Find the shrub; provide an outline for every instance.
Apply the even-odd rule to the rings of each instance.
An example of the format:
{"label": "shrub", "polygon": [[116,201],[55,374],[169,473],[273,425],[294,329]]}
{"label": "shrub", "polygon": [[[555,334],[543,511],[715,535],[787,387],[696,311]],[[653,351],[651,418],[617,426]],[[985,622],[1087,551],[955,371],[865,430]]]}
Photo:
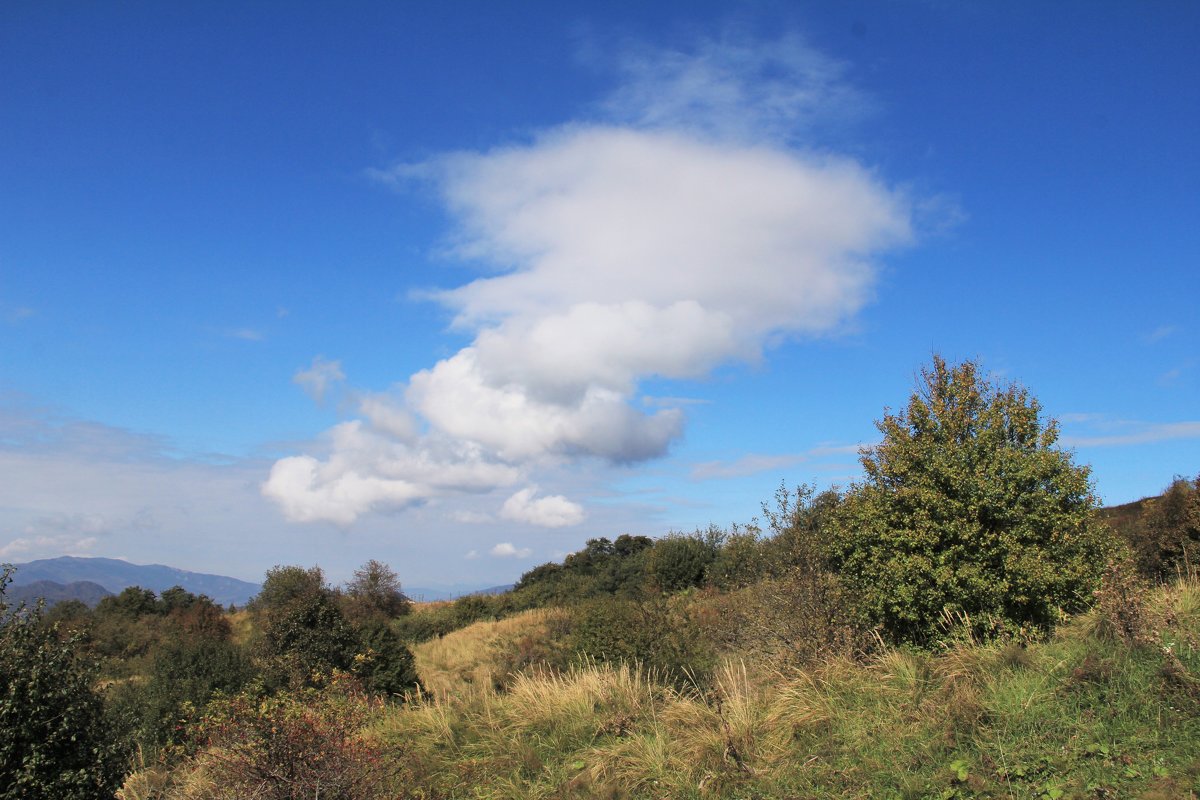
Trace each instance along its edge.
{"label": "shrub", "polygon": [[362,651],[355,657],[354,671],[371,691],[384,694],[402,694],[421,687],[415,666],[413,654],[394,631],[380,620],[364,625],[359,632]]}
{"label": "shrub", "polygon": [[253,676],[250,664],[239,649],[230,642],[218,639],[190,639],[176,638],[165,643],[155,656],[149,677],[145,685],[127,684],[125,702],[133,707],[139,722],[137,735],[140,745],[150,748],[182,743],[184,726],[192,709],[202,709],[216,693],[232,694],[240,690]]}
{"label": "shrub", "polygon": [[1161,496],[1150,501],[1133,545],[1137,554],[1139,567],[1144,574],[1156,578],[1166,578],[1178,570],[1200,566],[1200,474],[1194,480],[1176,477]]}
{"label": "shrub", "polygon": [[77,657],[77,638],[73,636],[61,641],[57,629],[41,624],[42,608],[8,607],[4,600],[4,589],[10,579],[11,568],[5,567],[0,575],[0,774],[0,800],[88,800],[111,795],[120,783],[125,755],[106,729],[102,699],[91,689],[94,668]]}
{"label": "shrub", "polygon": [[879,625],[894,640],[926,644],[937,635],[938,621],[946,608],[979,619],[996,618],[1018,627],[1049,628],[1063,614],[1087,607],[1114,546],[1109,530],[1095,521],[1088,468],[1073,464],[1069,453],[1056,448],[1057,425],[1043,420],[1039,403],[1020,386],[997,387],[984,378],[974,361],[951,367],[936,356],[901,414],[887,413],[877,425],[884,441],[862,452],[865,481],[852,486],[832,517],[832,560],[843,581],[855,593],[868,620]]}
{"label": "shrub", "polygon": [[755,531],[745,531],[735,530],[726,540],[717,553],[707,572],[708,582],[713,586],[723,589],[735,589],[747,586],[759,580],[767,573],[769,566],[766,543],[759,540]]}
{"label": "shrub", "polygon": [[298,800],[318,797],[322,800],[365,800],[392,795],[386,788],[394,772],[380,748],[363,738],[360,732],[366,722],[381,706],[360,691],[349,677],[341,675],[324,691],[309,689],[262,698],[244,694],[213,703],[197,727],[196,734],[202,748],[195,759],[198,774],[184,784],[184,800],[239,800],[252,797],[261,800]]}
{"label": "shrub", "polygon": [[699,534],[687,535],[673,534],[657,541],[650,550],[647,564],[650,577],[661,591],[669,593],[703,585],[709,566],[716,560],[718,549],[717,542],[711,537],[707,539]]}
{"label": "shrub", "polygon": [[715,656],[706,638],[700,635],[686,602],[669,603],[664,597],[646,601],[620,600],[596,600],[581,604],[574,612],[569,639],[571,649],[583,656],[601,662],[640,664],[657,672],[666,680],[677,683],[703,680],[715,664]]}
{"label": "shrub", "polygon": [[261,593],[254,599],[253,606],[260,616],[263,634],[262,649],[268,663],[268,677],[275,681],[283,681],[294,687],[313,684],[334,671],[349,669],[359,649],[358,638],[340,609],[333,591],[325,583],[320,568],[276,567],[268,571]]}

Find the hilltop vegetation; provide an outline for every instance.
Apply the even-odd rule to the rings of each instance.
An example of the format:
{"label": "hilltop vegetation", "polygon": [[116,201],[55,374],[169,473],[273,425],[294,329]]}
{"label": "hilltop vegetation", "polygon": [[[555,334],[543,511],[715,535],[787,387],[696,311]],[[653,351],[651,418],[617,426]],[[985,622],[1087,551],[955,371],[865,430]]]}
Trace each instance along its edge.
{"label": "hilltop vegetation", "polygon": [[[1200,480],[1174,479],[1162,496],[1110,511],[1097,510],[1087,471],[1056,445],[1057,429],[1025,389],[988,383],[978,366],[933,360],[905,408],[880,420],[881,443],[863,452],[864,480],[839,491],[780,486],[760,518],[746,524],[664,536],[596,538],[562,561],[532,568],[509,592],[413,606],[389,566],[370,560],[344,588],[330,587],[318,567],[278,566],[268,572],[256,600],[236,614],[179,586],[157,593],[134,586],[89,608],[66,601],[50,610],[8,607],[1,630],[7,695],[2,756],[18,797],[110,797],[126,800],[246,798],[426,798],[1185,797],[1200,789],[1200,595],[1194,567],[1200,535]],[[70,719],[87,758],[67,768],[52,720]],[[28,673],[29,653],[49,653],[37,677]]]}

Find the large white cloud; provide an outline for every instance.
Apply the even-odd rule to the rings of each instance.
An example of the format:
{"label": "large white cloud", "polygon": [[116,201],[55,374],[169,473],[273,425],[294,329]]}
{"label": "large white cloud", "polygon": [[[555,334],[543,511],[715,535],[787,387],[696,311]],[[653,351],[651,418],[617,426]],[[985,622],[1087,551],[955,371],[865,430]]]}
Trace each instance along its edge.
{"label": "large white cloud", "polygon": [[[453,222],[452,253],[487,267],[488,276],[427,295],[454,311],[454,325],[475,337],[469,346],[410,377],[401,390],[404,406],[367,399],[361,405],[362,420],[333,431],[326,457],[298,456],[278,461],[264,490],[292,519],[348,522],[369,511],[399,508],[433,496],[510,485],[528,468],[567,458],[592,457],[625,464],[661,456],[683,432],[683,413],[675,407],[649,411],[635,401],[639,385],[647,378],[696,379],[725,363],[758,359],[767,344],[783,337],[825,335],[846,325],[872,296],[878,255],[911,239],[910,209],[905,197],[853,159],[796,146],[825,106],[845,107],[856,95],[842,85],[839,67],[791,39],[765,45],[702,43],[691,53],[640,53],[621,62],[627,81],[605,104],[608,121],[565,124],[519,144],[481,152],[450,154],[387,172],[389,180],[422,180],[439,194]],[[505,503],[508,517],[543,501],[513,502]],[[446,480],[457,466],[470,480]],[[440,442],[437,458],[429,458],[430,440]]]}

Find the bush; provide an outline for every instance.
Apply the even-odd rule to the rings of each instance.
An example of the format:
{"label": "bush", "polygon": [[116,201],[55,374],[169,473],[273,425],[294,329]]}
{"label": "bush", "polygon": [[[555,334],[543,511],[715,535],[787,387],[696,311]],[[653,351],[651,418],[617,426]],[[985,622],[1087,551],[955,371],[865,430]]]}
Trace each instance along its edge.
{"label": "bush", "polygon": [[665,680],[677,683],[703,681],[714,665],[715,657],[705,637],[700,634],[686,604],[681,602],[669,603],[664,597],[648,601],[618,600],[596,600],[583,603],[574,610],[570,628],[569,644],[573,651],[588,658],[603,662],[623,662],[641,665],[658,672]]}
{"label": "bush", "polygon": [[1150,500],[1136,539],[1133,543],[1141,571],[1150,577],[1162,579],[1170,576],[1178,570],[1200,566],[1200,474],[1193,480],[1176,477],[1160,497]]}
{"label": "bush", "polygon": [[184,726],[195,709],[202,709],[216,693],[232,694],[240,690],[251,678],[253,673],[249,662],[234,644],[220,639],[184,639],[176,638],[165,643],[156,653],[149,677],[144,685],[129,683],[122,688],[120,700],[138,719],[136,735],[140,745],[152,750],[165,745],[181,744],[184,738]]}
{"label": "bush", "polygon": [[710,565],[717,559],[718,543],[715,535],[706,538],[697,533],[692,535],[673,534],[657,541],[650,550],[647,564],[649,574],[654,583],[662,592],[669,593],[703,585]]}
{"label": "bush", "polygon": [[111,795],[120,784],[125,757],[117,742],[112,740],[106,727],[102,700],[91,688],[94,668],[77,657],[77,637],[60,640],[57,629],[41,624],[42,608],[11,608],[4,602],[4,589],[10,579],[11,568],[5,567],[0,575],[0,774],[0,800],[90,800]]}
{"label": "bush", "polygon": [[1015,627],[1050,628],[1063,614],[1087,607],[1114,546],[1109,530],[1096,522],[1088,468],[1073,464],[1069,453],[1056,448],[1057,425],[1041,420],[1040,405],[1021,386],[996,387],[984,378],[974,361],[951,367],[936,356],[901,414],[887,414],[877,424],[884,441],[862,452],[865,481],[852,486],[832,517],[832,564],[858,599],[865,616],[894,640],[925,644],[938,635],[938,622],[946,608],[980,620],[996,619]]}
{"label": "bush", "polygon": [[348,670],[359,652],[358,638],[340,609],[335,594],[325,583],[320,568],[276,567],[268,571],[262,590],[252,603],[260,617],[263,632],[262,647],[268,666],[268,678],[296,687],[318,683],[335,670]]}
{"label": "bush", "polygon": [[748,586],[760,580],[768,572],[769,566],[766,543],[759,540],[755,531],[735,531],[726,540],[707,569],[707,578],[710,585],[722,589],[731,590]]}
{"label": "bush", "polygon": [[394,795],[386,790],[394,772],[380,748],[364,739],[359,731],[381,705],[362,693],[348,676],[341,675],[324,691],[310,689],[263,698],[245,694],[215,702],[198,725],[196,735],[202,748],[195,759],[198,774],[184,784],[184,800],[239,800],[252,797],[261,800],[297,800],[317,797],[321,800],[365,800]]}
{"label": "bush", "polygon": [[396,633],[383,622],[378,621],[365,625],[359,632],[363,651],[355,657],[354,673],[362,678],[367,688],[377,693],[397,695],[420,688],[420,683],[416,669],[413,655]]}

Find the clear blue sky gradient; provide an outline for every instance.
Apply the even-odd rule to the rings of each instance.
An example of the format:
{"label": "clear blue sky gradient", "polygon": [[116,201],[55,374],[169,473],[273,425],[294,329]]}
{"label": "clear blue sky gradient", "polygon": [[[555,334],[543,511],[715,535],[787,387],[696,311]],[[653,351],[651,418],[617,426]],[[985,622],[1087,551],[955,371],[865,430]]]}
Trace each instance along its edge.
{"label": "clear blue sky gradient", "polygon": [[[1099,498],[1117,504],[1160,491],[1173,475],[1200,472],[1200,8],[1195,2],[943,3],[939,2],[275,3],[65,3],[14,1],[0,5],[0,463],[0,561],[72,554],[120,557],[256,579],[274,563],[320,563],[336,581],[370,557],[391,563],[409,585],[494,585],[581,546],[586,538],[747,522],[779,483],[845,484],[858,476],[854,447],[875,440],[874,419],[905,402],[930,354],[978,359],[1001,380],[1027,385],[1093,476]],[[360,416],[363,393],[401,391],[412,375],[453,357],[481,330],[451,327],[455,310],[426,296],[513,268],[493,253],[472,261],[454,250],[466,223],[446,194],[448,177],[395,178],[397,165],[439,165],[449,155],[539,148],[548,136],[590,126],[637,127],[612,109],[627,82],[622,53],[690,55],[729,44],[800,49],[833,71],[834,94],[807,107],[813,117],[763,146],[850,160],[907,208],[910,241],[872,248],[869,299],[826,330],[762,332],[760,358],[720,357],[685,375],[639,370],[623,402],[640,411],[676,407],[684,420],[667,447],[647,458],[609,460],[566,446],[541,459],[498,459],[521,470],[519,480],[362,509],[352,521],[296,521],[262,489],[277,460],[323,452],[325,431]],[[501,509],[524,487],[568,510],[555,528]],[[345,376],[318,403],[294,379],[321,356]],[[686,108],[670,124],[689,131]]]}

